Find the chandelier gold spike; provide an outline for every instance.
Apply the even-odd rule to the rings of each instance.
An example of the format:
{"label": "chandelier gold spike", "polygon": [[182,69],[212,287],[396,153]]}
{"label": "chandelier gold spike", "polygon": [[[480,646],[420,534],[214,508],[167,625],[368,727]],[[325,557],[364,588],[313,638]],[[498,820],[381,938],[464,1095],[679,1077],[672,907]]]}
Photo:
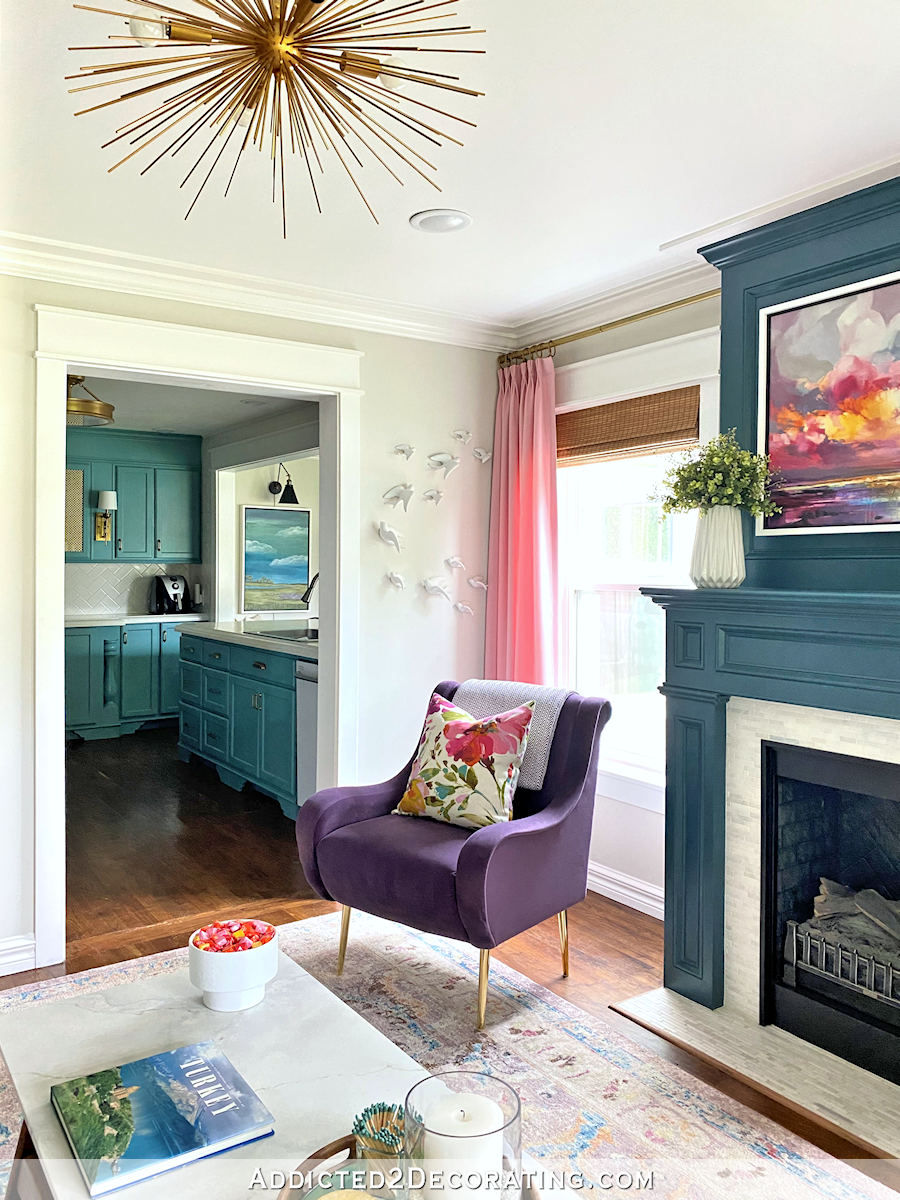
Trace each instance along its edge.
{"label": "chandelier gold spike", "polygon": [[[76,2],[76,9],[126,21],[128,34],[110,33],[107,45],[70,47],[78,52],[111,51],[115,57],[82,66],[72,80],[71,93],[89,92],[98,98],[75,114],[81,116],[123,104],[149,102],[143,113],[120,124],[103,146],[123,142],[127,152],[108,168],[110,172],[137,158],[143,174],[168,157],[186,157],[186,173],[180,185],[193,191],[186,218],[221,167],[226,197],[246,149],[255,149],[271,159],[273,199],[280,200],[283,231],[286,237],[286,158],[301,157],[317,209],[322,212],[316,176],[324,174],[330,155],[336,160],[374,219],[378,219],[355,173],[371,161],[402,185],[404,169],[413,172],[441,190],[431,174],[437,167],[420,151],[462,142],[440,123],[474,127],[474,122],[449,107],[453,97],[477,98],[483,95],[437,65],[431,55],[441,56],[484,53],[484,49],[457,44],[458,40],[486,32],[458,22],[457,9],[471,0],[183,0],[185,8],[144,0],[107,0],[109,7]],[[120,89],[111,99],[102,100],[103,88]]]}

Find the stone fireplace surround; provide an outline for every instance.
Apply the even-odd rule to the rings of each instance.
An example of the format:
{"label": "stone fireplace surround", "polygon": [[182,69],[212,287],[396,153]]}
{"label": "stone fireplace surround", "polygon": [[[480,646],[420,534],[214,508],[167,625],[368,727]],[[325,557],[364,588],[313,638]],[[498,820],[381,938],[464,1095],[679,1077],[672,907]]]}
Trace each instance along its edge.
{"label": "stone fireplace surround", "polygon": [[825,594],[742,588],[731,592],[646,589],[648,595],[667,610],[666,693],[668,716],[665,987],[617,1006],[620,1012],[874,1151],[900,1159],[900,1087],[772,1025],[760,1026],[762,870],[762,742],[777,742],[900,764],[900,598],[889,594]]}

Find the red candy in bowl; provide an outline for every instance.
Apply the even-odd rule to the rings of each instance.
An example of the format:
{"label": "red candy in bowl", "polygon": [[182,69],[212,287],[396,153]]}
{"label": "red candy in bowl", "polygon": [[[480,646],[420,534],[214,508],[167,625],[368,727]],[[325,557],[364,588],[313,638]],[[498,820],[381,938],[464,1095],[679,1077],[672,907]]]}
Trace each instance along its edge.
{"label": "red candy in bowl", "polygon": [[239,951],[251,950],[270,942],[275,937],[275,926],[260,920],[243,920],[215,921],[197,931],[192,938],[192,944],[201,950],[218,953],[233,953]]}
{"label": "red candy in bowl", "polygon": [[212,1010],[233,1012],[251,1007],[261,1002],[265,994],[265,986],[277,975],[279,954],[277,929],[268,922],[254,919],[215,921],[194,932],[189,940],[189,974],[192,983],[203,992],[203,1003]]}

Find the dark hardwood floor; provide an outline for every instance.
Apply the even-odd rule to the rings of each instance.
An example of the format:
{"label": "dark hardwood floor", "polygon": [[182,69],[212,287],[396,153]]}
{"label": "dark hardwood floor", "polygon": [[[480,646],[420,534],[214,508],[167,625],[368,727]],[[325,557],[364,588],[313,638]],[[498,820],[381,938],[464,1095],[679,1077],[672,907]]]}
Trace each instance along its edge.
{"label": "dark hardwood floor", "polygon": [[[158,729],[107,742],[75,743],[68,748],[67,813],[68,903],[67,962],[57,967],[0,978],[0,989],[182,946],[196,927],[231,910],[282,923],[330,912],[336,907],[314,897],[297,860],[293,827],[274,802],[249,788],[240,794],[222,785],[213,770],[196,762],[184,765],[176,758],[174,730]],[[898,1187],[897,1164],[875,1159],[863,1149],[735,1078],[610,1011],[609,1006],[662,984],[662,925],[654,919],[592,893],[570,913],[571,970],[568,980],[561,977],[556,919],[514,938],[495,951],[497,958],[701,1079],[838,1157],[854,1161],[869,1174]]]}

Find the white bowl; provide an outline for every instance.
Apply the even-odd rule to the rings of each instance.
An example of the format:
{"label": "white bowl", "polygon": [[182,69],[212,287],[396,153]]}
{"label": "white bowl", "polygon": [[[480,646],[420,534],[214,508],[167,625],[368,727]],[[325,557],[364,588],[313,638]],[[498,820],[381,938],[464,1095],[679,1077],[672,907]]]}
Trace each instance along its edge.
{"label": "white bowl", "polygon": [[203,993],[203,1003],[214,1011],[231,1012],[245,1010],[258,1004],[264,999],[266,984],[277,975],[279,938],[277,928],[274,937],[268,942],[248,950],[225,953],[202,950],[193,943],[199,929],[193,933],[189,941],[189,974],[191,982]]}

